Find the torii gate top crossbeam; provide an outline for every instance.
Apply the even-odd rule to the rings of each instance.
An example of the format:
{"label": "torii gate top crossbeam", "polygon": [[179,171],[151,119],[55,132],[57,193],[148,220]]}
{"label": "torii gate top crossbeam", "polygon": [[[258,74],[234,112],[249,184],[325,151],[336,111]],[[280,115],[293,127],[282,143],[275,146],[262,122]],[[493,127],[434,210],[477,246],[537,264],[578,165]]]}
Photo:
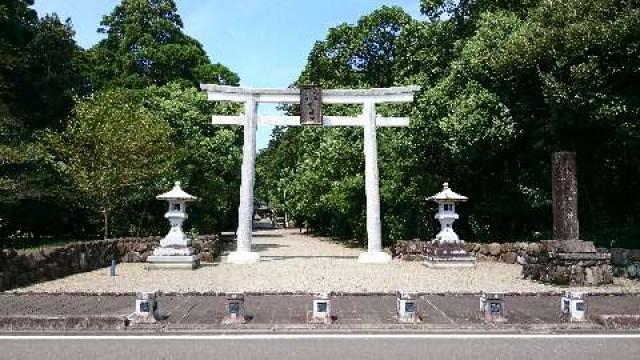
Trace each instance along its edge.
{"label": "torii gate top crossbeam", "polygon": [[[363,104],[368,102],[373,103],[403,103],[412,101],[414,92],[419,90],[420,86],[406,86],[404,87],[376,88],[366,89],[330,89],[322,91],[322,102],[325,104]],[[201,89],[207,92],[209,101],[229,101],[244,102],[250,100],[254,100],[259,103],[289,103],[291,104],[300,102],[300,89],[294,88],[281,89],[265,88],[247,88],[228,86],[209,84],[201,84]]]}
{"label": "torii gate top crossbeam", "polygon": [[[208,84],[201,84],[201,89],[207,92],[209,101],[222,101],[264,103],[282,103],[295,104],[300,103],[301,90],[297,88],[278,89],[268,88],[247,88]],[[359,89],[334,89],[322,90],[322,104],[363,104],[396,103],[405,103],[413,101],[414,93],[419,90],[420,86],[406,86],[402,87]],[[331,116],[322,116],[322,126],[362,126],[364,122],[363,117]],[[257,116],[257,123],[262,124],[288,126],[298,126],[302,124],[299,116]],[[376,117],[375,125],[379,127],[405,127],[409,125],[409,117]],[[236,116],[212,115],[212,125],[244,125],[245,115]]]}

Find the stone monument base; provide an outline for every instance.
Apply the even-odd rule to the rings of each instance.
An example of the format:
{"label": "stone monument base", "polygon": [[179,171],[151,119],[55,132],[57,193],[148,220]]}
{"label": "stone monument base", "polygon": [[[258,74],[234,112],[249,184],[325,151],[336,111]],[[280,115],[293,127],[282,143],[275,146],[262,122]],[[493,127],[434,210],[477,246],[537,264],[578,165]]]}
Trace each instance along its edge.
{"label": "stone monument base", "polygon": [[249,264],[258,263],[260,260],[260,254],[256,252],[244,251],[237,251],[229,253],[227,257],[227,263],[236,264]]}
{"label": "stone monument base", "polygon": [[600,285],[613,283],[613,279],[610,253],[597,252],[593,242],[578,240],[548,240],[541,242],[543,248],[539,256],[527,256],[522,271],[523,277],[549,284],[560,285]]}
{"label": "stone monument base", "polygon": [[443,257],[435,256],[427,256],[427,259],[425,261],[425,265],[430,268],[475,268],[476,264],[476,258],[473,256],[468,255],[464,256]]}
{"label": "stone monument base", "polygon": [[168,269],[182,269],[191,270],[195,269],[200,266],[200,261],[199,256],[195,255],[183,256],[160,256],[154,255],[147,258],[148,268],[149,270]]}
{"label": "stone monument base", "polygon": [[360,263],[383,264],[390,263],[392,260],[392,256],[382,251],[375,251],[369,252],[369,251],[363,253],[359,255],[357,262]]}
{"label": "stone monument base", "polygon": [[474,268],[476,265],[476,257],[468,254],[463,247],[464,243],[463,241],[453,242],[445,242],[437,240],[433,240],[431,246],[428,250],[425,262],[425,266],[432,268]]}

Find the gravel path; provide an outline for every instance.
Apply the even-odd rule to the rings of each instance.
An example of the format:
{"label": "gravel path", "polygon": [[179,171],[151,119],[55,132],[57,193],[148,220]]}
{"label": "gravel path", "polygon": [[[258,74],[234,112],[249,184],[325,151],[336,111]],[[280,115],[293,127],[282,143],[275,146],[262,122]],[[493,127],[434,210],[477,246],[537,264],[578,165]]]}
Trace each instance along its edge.
{"label": "gravel path", "polygon": [[[219,263],[207,264],[195,271],[175,270],[148,271],[145,264],[120,264],[117,270],[119,276],[111,277],[108,268],[74,275],[61,279],[45,282],[14,290],[18,292],[133,292],[145,290],[160,290],[166,292],[221,292],[236,291],[259,292],[308,292],[325,291],[348,292],[391,292],[402,290],[436,293],[445,292],[461,293],[487,290],[513,292],[543,292],[567,290],[567,288],[546,285],[521,279],[519,265],[488,262],[480,262],[475,269],[429,269],[421,263],[396,260],[386,265],[360,264],[355,261],[362,249],[352,249],[331,241],[299,234],[293,230],[258,231],[254,238],[254,250],[261,252],[262,262],[252,265],[235,265],[225,263],[224,255]],[[608,286],[582,288],[576,287],[570,288],[577,291],[640,293],[640,282],[616,278],[616,283]]]}

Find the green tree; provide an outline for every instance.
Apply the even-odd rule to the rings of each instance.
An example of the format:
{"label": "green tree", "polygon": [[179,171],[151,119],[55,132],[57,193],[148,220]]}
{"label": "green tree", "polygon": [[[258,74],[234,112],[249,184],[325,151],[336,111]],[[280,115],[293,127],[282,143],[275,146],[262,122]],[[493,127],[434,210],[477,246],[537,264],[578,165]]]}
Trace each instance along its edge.
{"label": "green tree", "polygon": [[[159,192],[157,171],[166,173],[167,181],[179,178],[205,199],[194,207],[194,226],[202,231],[213,232],[232,226],[237,199],[237,170],[239,158],[238,131],[212,128],[208,121],[214,107],[196,87],[200,82],[235,85],[240,81],[237,75],[221,64],[212,64],[199,43],[182,32],[182,24],[173,1],[151,1],[125,0],[103,19],[101,30],[107,37],[88,51],[81,50],[73,40],[74,33],[70,21],[62,21],[54,14],[39,19],[29,0],[13,0],[0,3],[0,234],[9,237],[19,233],[23,237],[51,236],[72,238],[92,237],[101,226],[95,209],[107,210],[108,231],[111,235],[155,233],[164,224],[159,203],[153,198]],[[50,142],[50,155],[38,145],[43,130],[49,139],[55,139],[54,133],[65,131],[57,139],[69,137],[68,131],[100,131],[114,136],[105,138],[112,142],[119,130],[110,127],[123,125],[114,120],[115,112],[134,122],[131,126],[145,126],[146,122],[138,124],[126,114],[125,107],[141,117],[151,117],[171,128],[170,145],[177,145],[167,161],[172,165],[158,164],[158,169],[149,169],[153,186],[121,188],[124,195],[114,195],[123,201],[114,205],[112,199],[90,191],[89,178],[84,178],[83,191],[77,191],[81,181],[64,171],[67,160],[82,161],[89,167],[90,156],[74,155],[60,143]],[[139,89],[128,94],[133,98],[116,109],[106,111],[112,118],[105,118],[94,111],[103,128],[76,125],[89,122],[88,115],[92,110],[124,97],[122,87]],[[108,178],[99,183],[98,190],[113,185],[110,192],[115,193],[118,179]],[[100,151],[114,152],[117,147],[113,142],[107,147],[100,142]],[[218,105],[216,111],[236,112],[236,108]],[[105,171],[114,164],[96,161],[96,165]],[[70,116],[76,101],[81,101],[74,114]],[[75,122],[73,128],[66,123],[70,118]],[[156,166],[141,161],[141,166]],[[121,170],[114,166],[110,171]]]}
{"label": "green tree", "polygon": [[83,59],[82,50],[73,39],[75,35],[70,20],[62,22],[56,14],[43,16],[35,26],[33,37],[26,47],[27,56],[26,61],[28,66],[22,75],[15,96],[20,99],[21,112],[26,114],[27,127],[38,129],[45,128],[63,129],[64,121],[69,114],[74,104],[74,95],[82,93],[86,78],[81,69]]}
{"label": "green tree", "polygon": [[15,100],[12,93],[13,83],[12,79],[15,72],[23,67],[24,51],[24,45],[28,43],[32,36],[32,32],[37,20],[37,15],[35,11],[28,7],[33,4],[33,0],[14,0],[12,1],[6,1],[0,4],[0,115],[3,122],[3,127],[8,125],[9,118],[13,117],[13,104]]}
{"label": "green tree", "polygon": [[74,33],[69,21],[63,22],[54,14],[38,19],[36,12],[30,8],[33,1],[15,1],[5,1],[0,4],[0,234],[5,235],[20,233],[24,236],[34,236],[73,233],[75,228],[81,228],[84,223],[70,198],[74,195],[64,191],[64,180],[44,161],[37,150],[36,133],[43,129],[61,129],[73,105],[73,96],[82,89],[83,77],[78,64],[81,52],[73,39]]}
{"label": "green tree", "polygon": [[210,119],[212,114],[233,114],[240,110],[238,106],[227,103],[218,104],[208,101],[204,93],[193,87],[184,86],[178,83],[171,83],[160,87],[153,86],[145,90],[145,107],[169,124],[173,130],[172,139],[175,148],[174,167],[173,174],[184,183],[189,192],[199,197],[199,201],[194,204],[191,211],[190,226],[202,233],[210,233],[234,227],[237,221],[237,212],[240,182],[239,175],[242,141],[242,129],[212,126]]}
{"label": "green tree", "polygon": [[207,56],[200,43],[182,32],[183,24],[173,0],[123,0],[110,14],[104,17],[98,30],[108,36],[90,50],[88,56],[91,62],[91,81],[94,88],[98,89],[108,86],[121,86],[139,88],[151,85],[163,85],[169,82],[179,80],[195,85],[201,82],[211,82],[223,84],[238,85],[238,76],[221,64],[212,64]]}
{"label": "green tree", "polygon": [[[283,131],[277,128],[269,148],[260,154],[258,162],[258,192],[269,199],[282,212],[286,210],[300,223],[304,223],[310,230],[342,238],[364,240],[366,236],[364,216],[365,212],[363,138],[362,129],[350,128],[321,128],[305,129],[296,128]],[[326,87],[382,87],[398,85],[396,64],[398,53],[398,40],[402,35],[405,28],[412,26],[415,21],[399,7],[383,7],[360,19],[356,25],[343,24],[330,30],[325,40],[316,42],[312,50],[307,64],[297,83],[316,83]],[[381,179],[381,192],[383,213],[391,215],[390,208],[403,208],[407,199],[395,196],[400,188],[406,187],[408,179],[392,175],[387,164],[403,162],[401,152],[387,151],[384,146],[395,147],[399,150],[408,144],[407,138],[402,130],[388,129],[379,132]],[[361,110],[357,107],[328,107],[322,111],[328,114],[357,115]],[[406,235],[400,226],[384,226],[387,237],[400,238]],[[389,107],[379,109],[384,114],[398,113],[399,109]]]}
{"label": "green tree", "polygon": [[[638,67],[637,44],[638,3],[594,0],[586,2],[572,1],[559,4],[541,3],[527,12],[498,10],[485,11],[475,16],[473,33],[462,43],[446,74],[429,87],[414,112],[417,123],[446,141],[444,147],[422,141],[418,151],[424,167],[443,173],[428,154],[435,150],[442,153],[450,166],[450,176],[473,200],[469,205],[471,233],[478,238],[530,239],[537,233],[548,233],[551,226],[549,157],[551,152],[561,150],[577,151],[578,157],[582,235],[608,246],[613,240],[631,239],[638,230],[632,226],[639,201],[635,198],[619,201],[621,192],[632,194],[637,186],[637,156],[637,128],[638,96],[631,88],[639,82],[637,72],[630,70]],[[475,178],[473,186],[465,185],[465,179]],[[607,177],[591,176],[606,173]]]}
{"label": "green tree", "polygon": [[[316,43],[297,84],[315,82],[327,87],[370,87],[417,83],[423,87],[411,109],[412,129],[380,129],[379,143],[383,229],[388,240],[433,234],[432,208],[422,200],[439,189],[443,181],[450,181],[456,190],[471,197],[457,226],[463,238],[478,240],[531,240],[551,235],[550,154],[557,150],[577,151],[582,236],[609,246],[614,239],[618,245],[637,246],[639,200],[636,196],[640,169],[638,67],[640,3],[636,1],[600,0],[555,2],[527,1],[469,1],[423,0],[421,9],[429,20],[420,22],[393,15],[394,10],[385,7],[361,19],[356,25],[341,25],[329,31],[326,40]],[[348,129],[278,129],[269,147],[260,154],[262,185],[266,194],[308,224],[311,230],[323,231],[337,237],[362,238],[363,211],[359,181],[362,159],[352,163],[339,156],[361,146],[361,136]],[[386,24],[380,16],[400,23],[394,36],[378,36],[379,32],[394,27],[369,27],[362,24]],[[384,44],[363,45],[363,39],[378,39]],[[370,77],[366,64],[381,64]],[[390,107],[381,112],[397,113],[403,110]],[[393,51],[367,52],[361,49],[389,49]],[[291,202],[281,200],[284,187]],[[284,170],[276,171],[269,168],[282,163]],[[355,152],[348,158],[361,159]],[[365,54],[375,54],[373,62]]]}
{"label": "green tree", "polygon": [[384,6],[369,15],[362,17],[356,25],[350,25],[345,23],[330,29],[325,40],[316,42],[309,56],[308,62],[297,83],[311,82],[320,84],[326,87],[337,85],[357,87],[372,86],[384,87],[393,85],[395,80],[395,71],[394,66],[397,50],[396,42],[405,27],[415,21],[399,7],[388,7]]}
{"label": "green tree", "polygon": [[69,178],[75,187],[98,208],[103,218],[104,238],[110,235],[110,220],[113,213],[125,209],[133,202],[143,199],[153,198],[169,180],[172,159],[174,148],[171,142],[172,127],[142,106],[142,100],[139,93],[125,90],[111,90],[96,95],[78,103],[74,109],[72,118],[63,134],[49,133],[45,142],[54,156],[52,159],[60,171]]}

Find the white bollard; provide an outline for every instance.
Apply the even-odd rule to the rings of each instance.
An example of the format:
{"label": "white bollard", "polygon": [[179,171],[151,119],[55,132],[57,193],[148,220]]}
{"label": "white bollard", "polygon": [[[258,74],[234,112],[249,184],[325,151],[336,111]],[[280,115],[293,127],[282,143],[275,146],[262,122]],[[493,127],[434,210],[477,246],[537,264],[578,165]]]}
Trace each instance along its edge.
{"label": "white bollard", "polygon": [[332,314],[330,294],[325,292],[316,294],[313,299],[313,307],[311,323],[322,323],[329,324],[333,321]]}
{"label": "white bollard", "polygon": [[586,320],[586,311],[585,292],[571,292],[569,298],[569,320],[572,322],[580,322]]}
{"label": "white bollard", "polygon": [[162,320],[163,316],[158,315],[158,299],[157,292],[153,291],[154,292],[140,292],[136,294],[135,308],[133,312],[127,316],[128,321],[135,323],[153,323],[158,320]]}
{"label": "white bollard", "polygon": [[244,293],[240,292],[233,293],[226,293],[226,306],[227,312],[222,322],[224,324],[241,324],[245,323],[247,318],[246,315],[244,303]]}
{"label": "white bollard", "polygon": [[404,292],[398,291],[396,305],[397,303],[397,311],[398,321],[403,322],[412,323],[420,321],[418,313],[418,304],[417,306],[418,292]]}
{"label": "white bollard", "polygon": [[480,310],[484,317],[488,321],[506,321],[506,310],[504,298],[504,293],[500,292],[491,292],[483,291],[483,292],[480,298]]}
{"label": "white bollard", "polygon": [[144,317],[148,317],[153,316],[157,308],[157,296],[156,292],[142,292],[137,294],[136,301],[136,311],[135,311],[138,316]]}

